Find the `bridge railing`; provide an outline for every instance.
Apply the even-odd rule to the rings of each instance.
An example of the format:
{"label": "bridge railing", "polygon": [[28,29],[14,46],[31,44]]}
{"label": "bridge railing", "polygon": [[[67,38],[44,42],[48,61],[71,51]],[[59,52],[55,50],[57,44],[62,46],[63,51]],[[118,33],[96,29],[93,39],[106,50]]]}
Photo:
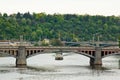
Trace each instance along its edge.
{"label": "bridge railing", "polygon": [[62,46],[64,47],[58,46],[37,46],[39,47],[31,46],[26,46],[26,48],[49,48],[53,49],[51,48],[57,49],[55,48],[67,49],[73,49],[86,48],[90,48],[88,49],[92,48],[91,49],[94,47],[66,47]]}

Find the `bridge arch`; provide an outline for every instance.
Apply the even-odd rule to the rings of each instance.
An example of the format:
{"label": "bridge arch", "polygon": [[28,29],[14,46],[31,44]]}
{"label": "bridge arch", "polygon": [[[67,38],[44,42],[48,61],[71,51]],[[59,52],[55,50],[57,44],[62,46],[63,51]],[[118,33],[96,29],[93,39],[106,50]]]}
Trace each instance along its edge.
{"label": "bridge arch", "polygon": [[[27,55],[26,54],[26,58],[29,58],[35,56],[42,54],[45,54],[45,52],[36,52],[38,53],[34,53]],[[47,52],[46,54],[48,54]]]}
{"label": "bridge arch", "polygon": [[95,58],[94,55],[91,55],[87,53],[81,52],[75,52],[73,53],[79,54],[85,56],[89,58]]}
{"label": "bridge arch", "polygon": [[[78,54],[85,56],[89,58],[96,58],[94,57],[95,53],[91,53],[79,52],[74,51],[66,52],[63,51],[62,53],[72,53],[70,52]],[[60,52],[62,51],[53,52],[49,52],[43,51],[41,52],[29,53],[27,53],[26,58],[28,58],[41,54],[45,54],[45,53],[49,54],[50,53],[55,53]]]}

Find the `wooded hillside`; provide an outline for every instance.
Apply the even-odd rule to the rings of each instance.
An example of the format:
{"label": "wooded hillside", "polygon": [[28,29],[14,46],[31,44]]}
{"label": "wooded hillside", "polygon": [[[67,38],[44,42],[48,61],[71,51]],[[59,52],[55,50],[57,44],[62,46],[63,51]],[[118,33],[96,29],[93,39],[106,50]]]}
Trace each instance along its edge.
{"label": "wooded hillside", "polygon": [[35,41],[42,40],[45,38],[51,39],[56,38],[61,38],[61,40],[74,41],[88,41],[92,40],[92,37],[95,36],[95,40],[97,35],[101,35],[100,40],[111,41],[116,41],[120,35],[120,17],[112,16],[102,16],[98,15],[94,16],[86,15],[66,14],[53,14],[53,15],[42,13],[35,13],[31,14],[28,12],[23,14],[18,12],[17,14],[13,14],[9,15],[5,13],[4,14],[0,14],[0,40],[18,40],[21,34],[22,35],[23,35],[25,40],[31,41]]}

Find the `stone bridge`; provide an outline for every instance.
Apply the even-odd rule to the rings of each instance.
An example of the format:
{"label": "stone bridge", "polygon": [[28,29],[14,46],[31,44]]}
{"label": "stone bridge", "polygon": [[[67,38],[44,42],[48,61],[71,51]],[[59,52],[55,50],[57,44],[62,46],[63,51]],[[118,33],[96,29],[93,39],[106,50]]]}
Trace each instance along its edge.
{"label": "stone bridge", "polygon": [[[101,47],[52,47],[54,46],[49,47],[45,47],[41,46],[37,47],[33,46],[22,46],[16,47],[10,46],[6,47],[8,46],[4,47],[0,47],[0,56],[3,57],[11,56],[15,58],[16,58],[16,67],[26,67],[27,64],[26,59],[33,56],[41,54],[50,53],[56,53],[60,55],[62,55],[62,53],[66,52],[70,53],[68,52],[72,52],[86,56],[90,58],[90,65],[93,66],[98,65],[102,65],[102,58],[113,55],[118,54],[120,54],[120,48],[114,47],[103,48]],[[58,58],[62,56],[56,56],[58,60],[59,59],[61,58]]]}

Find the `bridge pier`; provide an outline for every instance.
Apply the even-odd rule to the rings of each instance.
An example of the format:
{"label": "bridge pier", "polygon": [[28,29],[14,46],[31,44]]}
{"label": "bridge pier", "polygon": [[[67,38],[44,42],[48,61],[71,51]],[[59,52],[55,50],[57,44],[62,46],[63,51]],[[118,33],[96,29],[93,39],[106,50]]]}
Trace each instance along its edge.
{"label": "bridge pier", "polygon": [[102,49],[100,47],[96,47],[95,49],[95,53],[94,66],[93,64],[92,68],[97,69],[102,69],[102,60],[101,53]]}
{"label": "bridge pier", "polygon": [[18,50],[18,54],[16,58],[16,67],[23,68],[25,68],[27,64],[26,59],[26,55],[25,46],[19,46]]}
{"label": "bridge pier", "polygon": [[95,58],[94,65],[102,65],[102,60],[101,53],[102,49],[100,47],[96,47],[95,50]]}
{"label": "bridge pier", "polygon": [[62,52],[57,52],[55,58],[55,60],[63,60],[63,56]]}
{"label": "bridge pier", "polygon": [[95,50],[95,56],[94,57],[96,58],[90,58],[90,66],[94,69],[101,69],[102,67],[102,61],[101,52],[101,48],[100,47],[96,47]]}

